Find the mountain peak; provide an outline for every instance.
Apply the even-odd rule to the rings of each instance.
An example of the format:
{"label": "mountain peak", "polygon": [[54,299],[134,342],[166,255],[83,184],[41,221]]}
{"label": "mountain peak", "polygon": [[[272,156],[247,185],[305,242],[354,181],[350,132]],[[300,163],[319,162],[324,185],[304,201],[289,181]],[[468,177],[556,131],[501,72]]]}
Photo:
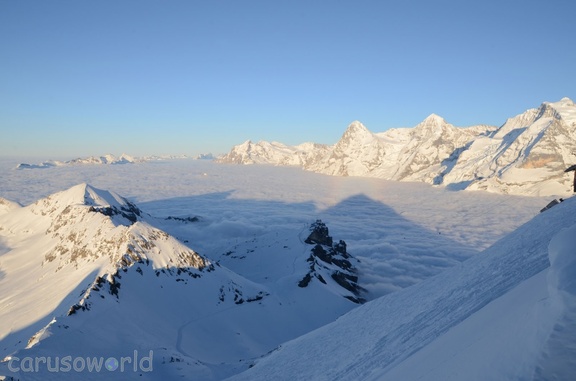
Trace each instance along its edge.
{"label": "mountain peak", "polygon": [[556,102],[543,102],[541,106],[540,107],[550,106],[551,107],[558,109],[566,108],[570,108],[575,106],[574,102],[569,98],[567,97],[563,97],[562,99]]}
{"label": "mountain peak", "polygon": [[438,115],[433,113],[428,116],[424,120],[414,127],[414,131],[416,131],[417,135],[428,134],[442,134],[446,127],[451,126],[445,119]]}
{"label": "mountain peak", "polygon": [[437,124],[445,124],[447,123],[444,118],[434,113],[433,113],[426,117],[421,124],[425,124],[423,123],[430,124],[430,123]]}
{"label": "mountain peak", "polygon": [[350,124],[347,129],[347,130],[358,131],[368,131],[368,130],[360,121],[356,120],[351,123]]}
{"label": "mountain peak", "polygon": [[63,191],[51,195],[34,203],[33,210],[38,214],[56,216],[67,210],[71,207],[89,207],[90,211],[98,212],[112,218],[113,222],[117,224],[129,225],[135,223],[142,216],[142,211],[126,199],[113,192],[99,189],[92,186],[86,183],[81,183]]}
{"label": "mountain peak", "polygon": [[342,136],[341,141],[348,142],[354,140],[358,140],[362,141],[369,140],[373,139],[373,133],[366,128],[360,121],[353,121],[348,127]]}
{"label": "mountain peak", "polygon": [[57,193],[51,196],[56,202],[68,205],[79,205],[109,207],[123,207],[127,205],[128,201],[122,197],[112,192],[96,188],[87,183],[82,183],[72,187],[67,190]]}
{"label": "mountain peak", "polygon": [[536,119],[545,118],[551,117],[558,120],[562,120],[567,126],[576,126],[576,106],[572,100],[567,97],[563,97],[560,101],[554,102],[543,102],[537,111]]}

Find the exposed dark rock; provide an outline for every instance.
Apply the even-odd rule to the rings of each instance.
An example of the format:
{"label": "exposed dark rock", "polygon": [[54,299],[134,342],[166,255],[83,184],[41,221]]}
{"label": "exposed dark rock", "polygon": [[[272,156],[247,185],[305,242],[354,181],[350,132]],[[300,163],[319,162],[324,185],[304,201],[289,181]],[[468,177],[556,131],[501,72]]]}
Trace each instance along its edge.
{"label": "exposed dark rock", "polygon": [[305,243],[310,244],[317,244],[329,246],[332,246],[332,237],[329,236],[329,231],[326,225],[320,220],[316,220],[316,222],[312,224],[310,229],[311,233],[305,241]]}
{"label": "exposed dark rock", "polygon": [[126,206],[122,206],[120,209],[115,206],[97,207],[99,206],[90,206],[89,211],[92,212],[96,212],[110,217],[119,215],[127,219],[132,224],[134,224],[142,214],[141,210],[133,204],[127,201],[126,202]]}
{"label": "exposed dark rock", "polygon": [[319,274],[318,273],[314,275],[316,276],[316,277],[321,283],[326,284],[327,284],[323,277]]}
{"label": "exposed dark rock", "polygon": [[121,284],[120,282],[116,281],[116,277],[120,278],[119,274],[117,273],[113,275],[112,276],[112,280],[109,285],[110,293],[111,295],[115,295],[118,299],[118,295]]}
{"label": "exposed dark rock", "polygon": [[356,303],[364,303],[365,299],[360,297],[360,294],[365,291],[362,287],[358,285],[358,277],[356,274],[356,269],[352,262],[357,260],[352,257],[347,251],[347,246],[345,241],[339,240],[335,245],[327,227],[320,219],[312,224],[310,229],[311,233],[305,241],[306,244],[314,245],[307,260],[310,264],[310,271],[299,281],[298,286],[302,288],[307,287],[314,278],[324,284],[328,284],[322,274],[331,278],[340,286],[353,294],[344,297]]}
{"label": "exposed dark rock", "polygon": [[310,282],[312,279],[311,273],[309,271],[304,277],[298,284],[299,287],[303,288],[307,287]]}
{"label": "exposed dark rock", "polygon": [[76,314],[77,311],[82,310],[82,311],[89,310],[89,304],[79,305],[81,304],[74,304],[69,310],[67,314],[67,316],[73,315]]}
{"label": "exposed dark rock", "polygon": [[191,223],[200,221],[200,218],[196,216],[192,217],[180,217],[170,216],[164,219],[167,220],[173,220],[187,223]]}
{"label": "exposed dark rock", "polygon": [[344,240],[338,240],[340,241],[334,246],[334,250],[338,253],[342,255],[346,258],[350,255],[346,252],[347,246]]}
{"label": "exposed dark rock", "polygon": [[357,282],[359,277],[352,275],[348,274],[338,271],[336,271],[331,274],[332,279],[333,279],[342,287],[350,291],[355,294],[358,294],[360,290]]}
{"label": "exposed dark rock", "polygon": [[565,200],[561,198],[560,197],[559,201],[555,199],[549,203],[542,209],[540,210],[540,214],[541,213],[559,204]]}
{"label": "exposed dark rock", "polygon": [[263,292],[259,292],[256,296],[247,298],[246,301],[247,303],[258,301],[263,299],[264,297],[270,295],[267,293]]}
{"label": "exposed dark rock", "polygon": [[313,247],[312,252],[313,256],[327,263],[332,263],[331,257],[327,251],[319,244],[317,244]]}
{"label": "exposed dark rock", "polygon": [[366,299],[365,299],[361,297],[358,298],[350,296],[343,296],[347,299],[353,302],[358,304],[362,304],[366,302]]}

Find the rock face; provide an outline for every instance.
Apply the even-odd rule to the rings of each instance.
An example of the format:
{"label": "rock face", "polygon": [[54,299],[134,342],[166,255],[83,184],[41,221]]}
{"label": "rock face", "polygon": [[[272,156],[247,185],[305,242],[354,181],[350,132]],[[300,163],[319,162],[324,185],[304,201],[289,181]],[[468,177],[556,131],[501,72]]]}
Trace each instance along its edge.
{"label": "rock face", "polygon": [[347,251],[346,243],[342,240],[333,245],[333,239],[329,234],[328,227],[320,220],[318,220],[310,226],[310,234],[305,241],[306,244],[313,245],[310,256],[307,260],[309,263],[309,271],[297,285],[302,288],[307,287],[314,278],[325,285],[329,281],[334,282],[339,286],[345,290],[344,297],[356,303],[362,303],[366,300],[360,296],[364,290],[358,283],[357,271],[353,263],[359,261],[350,255]]}
{"label": "rock face", "polygon": [[453,126],[434,113],[413,128],[390,129],[382,133],[373,133],[358,121],[351,123],[338,142],[332,146],[308,144],[292,147],[277,143],[260,142],[256,144],[250,142],[234,147],[229,154],[220,158],[220,162],[244,164],[264,163],[278,165],[297,165],[311,171],[337,176],[363,176],[402,181],[418,181],[449,187],[453,189],[477,189],[500,193],[531,195],[562,195],[571,192],[571,177],[563,172],[564,168],[576,162],[576,107],[570,99],[565,98],[555,103],[544,102],[539,108],[531,109],[506,121],[501,127],[483,125],[461,128]]}
{"label": "rock face", "polygon": [[333,242],[331,237],[329,235],[329,231],[327,227],[321,220],[317,220],[316,222],[312,224],[310,229],[311,233],[305,241],[306,244],[314,245],[318,244],[319,245],[332,246]]}

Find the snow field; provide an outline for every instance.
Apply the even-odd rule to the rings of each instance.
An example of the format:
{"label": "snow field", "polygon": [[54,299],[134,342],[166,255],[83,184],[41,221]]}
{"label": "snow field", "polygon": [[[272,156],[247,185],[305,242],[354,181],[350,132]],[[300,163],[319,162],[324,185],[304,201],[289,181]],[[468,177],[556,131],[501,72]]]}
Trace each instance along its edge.
{"label": "snow field", "polygon": [[[229,376],[247,368],[250,362],[282,343],[321,326],[318,332],[331,329],[326,324],[354,307],[341,297],[328,293],[317,283],[307,289],[295,288],[309,252],[302,248],[302,235],[312,221],[320,218],[328,224],[332,237],[347,241],[349,252],[360,259],[359,270],[360,282],[374,302],[353,310],[338,321],[355,321],[351,326],[338,326],[334,339],[343,349],[359,340],[374,352],[345,353],[346,362],[334,358],[305,377],[332,379],[379,377],[486,305],[518,284],[543,270],[547,263],[537,256],[543,248],[533,240],[546,241],[549,229],[522,233],[500,250],[523,253],[498,265],[491,262],[452,279],[454,285],[434,275],[466,267],[467,263],[496,250],[480,252],[535,215],[548,199],[497,195],[480,192],[455,192],[419,183],[399,183],[376,179],[330,177],[293,168],[232,166],[191,159],[126,166],[87,167],[60,167],[37,171],[15,171],[8,169],[3,173],[10,181],[0,183],[0,195],[24,204],[79,183],[87,182],[101,189],[110,189],[126,197],[148,213],[147,222],[169,233],[194,250],[238,274],[236,282],[269,292],[271,296],[253,305],[218,305],[218,292],[185,296],[181,282],[170,291],[177,302],[165,301],[154,284],[169,287],[144,270],[144,276],[132,272],[127,275],[122,309],[107,301],[85,314],[92,321],[70,330],[52,327],[41,342],[25,353],[47,354],[74,350],[74,343],[90,343],[90,337],[102,337],[102,342],[90,350],[115,347],[118,355],[129,348],[113,337],[121,331],[124,343],[141,343],[136,347],[144,351],[152,345],[164,358],[175,357],[183,361],[176,368],[159,360],[157,374],[176,375],[214,380]],[[19,225],[14,220],[1,224],[11,228],[0,231],[0,242],[6,252],[46,230],[40,218],[35,226],[26,221]],[[120,203],[113,194],[99,193],[91,196],[92,202]],[[556,207],[537,218],[555,226]],[[199,218],[196,222],[185,223],[163,219],[169,216]],[[5,253],[0,255],[0,287],[3,269],[11,269]],[[318,335],[318,342],[326,345],[326,355],[339,353],[328,349],[332,341]],[[511,275],[505,272],[523,259],[524,267]],[[299,350],[310,353],[310,361],[315,360],[314,344]],[[385,338],[380,333],[398,325],[403,327]],[[382,321],[384,326],[370,328],[366,321]],[[255,366],[260,373],[269,360],[265,358]],[[215,280],[203,289],[219,290]],[[404,300],[395,299],[396,291],[409,296]],[[159,307],[152,312],[144,308],[150,303]],[[155,281],[142,283],[145,276],[151,276]],[[430,284],[421,286],[422,281],[430,278]],[[363,331],[356,338],[360,321]],[[42,327],[37,327],[25,337],[29,337]],[[294,357],[292,365],[304,361]],[[454,312],[444,317],[442,310]],[[282,369],[279,374],[295,374]],[[276,353],[284,353],[284,345]]]}

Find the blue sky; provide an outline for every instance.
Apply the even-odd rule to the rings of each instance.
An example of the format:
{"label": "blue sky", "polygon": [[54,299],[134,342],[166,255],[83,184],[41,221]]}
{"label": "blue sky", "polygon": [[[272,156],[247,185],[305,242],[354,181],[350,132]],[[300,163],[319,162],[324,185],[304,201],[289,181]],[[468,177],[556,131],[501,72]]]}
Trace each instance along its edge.
{"label": "blue sky", "polygon": [[432,112],[459,126],[483,123],[501,125],[505,119],[546,101],[556,101],[565,96],[576,99],[576,4],[573,0],[525,1],[500,0],[468,1],[313,1],[192,1],[105,0],[97,1],[0,1],[0,155],[39,156],[45,158],[127,152],[134,155],[214,152],[221,153],[246,140],[274,140],[293,145],[306,141],[335,144],[350,122],[360,119],[371,131],[380,132],[392,127],[414,126]]}

